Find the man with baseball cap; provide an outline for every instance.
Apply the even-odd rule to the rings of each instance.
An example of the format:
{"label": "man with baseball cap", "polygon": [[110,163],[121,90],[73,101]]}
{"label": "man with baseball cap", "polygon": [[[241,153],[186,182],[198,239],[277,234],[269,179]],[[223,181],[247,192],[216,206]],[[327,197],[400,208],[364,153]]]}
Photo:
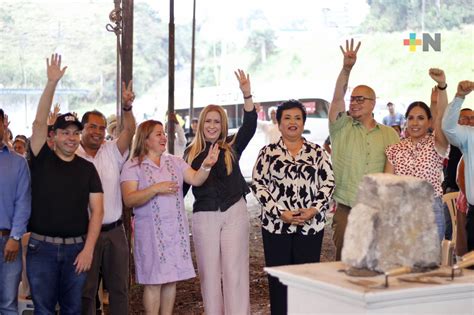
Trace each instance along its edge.
{"label": "man with baseball cap", "polygon": [[[48,129],[47,120],[56,87],[66,70],[66,67],[61,69],[61,57],[56,54],[51,56],[51,62],[47,59],[47,83],[39,102],[35,119],[33,123],[33,131],[30,144],[30,165],[32,181],[32,209],[29,224],[30,237],[27,254],[27,273],[36,314],[53,314],[58,302],[61,314],[79,314],[81,310],[81,295],[87,272],[91,266],[95,244],[100,231],[103,214],[103,194],[101,182],[94,165],[75,154],[79,144],[82,125],[75,115],[68,113],[59,116],[53,126],[54,149],[50,149],[46,143]],[[90,211],[89,219],[88,207]]]}

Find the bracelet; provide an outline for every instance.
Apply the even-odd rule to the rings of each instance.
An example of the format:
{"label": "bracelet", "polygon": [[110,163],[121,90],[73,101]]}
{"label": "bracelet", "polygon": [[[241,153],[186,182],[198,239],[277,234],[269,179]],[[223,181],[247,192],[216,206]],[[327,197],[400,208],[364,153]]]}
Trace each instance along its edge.
{"label": "bracelet", "polygon": [[437,87],[440,91],[441,90],[446,90],[446,89],[448,85],[446,84],[442,89],[438,84]]}
{"label": "bracelet", "polygon": [[122,107],[122,110],[127,112],[132,110],[133,106],[128,106],[130,107]]}
{"label": "bracelet", "polygon": [[207,167],[204,167],[203,163],[200,168],[201,169],[206,172],[209,172],[211,169],[211,167],[205,168]]}
{"label": "bracelet", "polygon": [[253,97],[251,93],[250,95],[246,96],[243,96],[244,99],[249,99]]}

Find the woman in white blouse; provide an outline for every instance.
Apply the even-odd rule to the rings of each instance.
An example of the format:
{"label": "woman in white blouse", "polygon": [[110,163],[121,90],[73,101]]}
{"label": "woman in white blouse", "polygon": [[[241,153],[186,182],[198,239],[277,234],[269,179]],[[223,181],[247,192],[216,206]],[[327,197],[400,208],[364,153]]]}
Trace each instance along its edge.
{"label": "woman in white blouse", "polygon": [[[318,145],[305,140],[302,136],[306,115],[305,107],[300,101],[290,100],[279,105],[276,114],[281,137],[278,141],[262,148],[253,170],[253,181],[251,187],[254,194],[262,207],[261,219],[262,225],[262,234],[266,266],[273,266],[319,262],[327,211],[334,187],[333,173],[331,164],[323,149]],[[269,282],[271,309],[271,314],[287,314],[287,289],[276,278],[269,276]]]}

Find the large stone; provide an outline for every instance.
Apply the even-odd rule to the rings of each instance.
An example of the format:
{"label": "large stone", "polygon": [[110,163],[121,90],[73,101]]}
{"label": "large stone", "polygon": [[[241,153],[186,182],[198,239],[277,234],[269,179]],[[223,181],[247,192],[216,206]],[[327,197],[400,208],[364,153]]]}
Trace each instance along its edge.
{"label": "large stone", "polygon": [[440,264],[440,243],[433,208],[434,191],[432,185],[424,180],[409,176],[399,176],[388,174],[372,174],[364,177],[359,188],[356,205],[351,209],[346,230],[342,252],[342,261],[348,265],[357,268],[363,268],[383,272],[399,266],[422,267],[432,267]]}

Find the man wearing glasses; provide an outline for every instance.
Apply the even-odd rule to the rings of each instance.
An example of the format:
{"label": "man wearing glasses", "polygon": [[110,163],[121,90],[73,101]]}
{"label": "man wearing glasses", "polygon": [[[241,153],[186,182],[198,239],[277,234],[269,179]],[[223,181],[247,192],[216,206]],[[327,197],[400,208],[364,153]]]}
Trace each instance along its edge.
{"label": "man wearing glasses", "polygon": [[343,54],[343,67],[337,79],[333,98],[329,110],[329,131],[332,144],[332,160],[336,185],[335,192],[333,196],[337,203],[336,212],[333,219],[333,238],[336,248],[336,260],[340,260],[348,214],[355,203],[358,186],[363,176],[367,174],[383,172],[386,158],[384,151],[387,146],[399,142],[399,137],[393,128],[377,123],[373,117],[376,95],[372,88],[363,84],[355,87],[350,98],[349,116],[346,112],[344,97],[347,89],[350,73],[357,59],[357,52],[361,43],[359,42],[354,50],[354,41],[352,38],[350,42],[346,40],[346,49],[340,48]]}

